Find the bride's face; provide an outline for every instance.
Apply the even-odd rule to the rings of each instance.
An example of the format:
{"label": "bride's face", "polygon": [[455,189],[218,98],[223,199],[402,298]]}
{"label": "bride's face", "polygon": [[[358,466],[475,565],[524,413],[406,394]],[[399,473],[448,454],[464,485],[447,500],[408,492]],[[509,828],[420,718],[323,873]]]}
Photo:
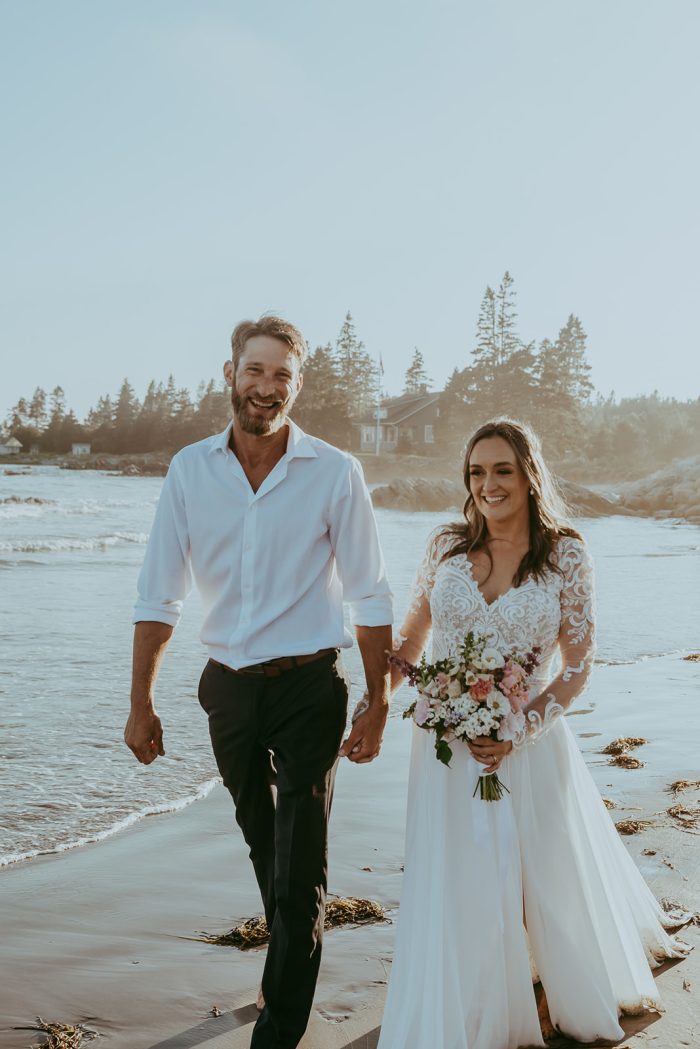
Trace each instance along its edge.
{"label": "bride's face", "polygon": [[527,510],[529,483],[509,442],[498,436],[481,439],[473,448],[469,463],[469,488],[478,509],[488,521],[500,522],[510,519]]}

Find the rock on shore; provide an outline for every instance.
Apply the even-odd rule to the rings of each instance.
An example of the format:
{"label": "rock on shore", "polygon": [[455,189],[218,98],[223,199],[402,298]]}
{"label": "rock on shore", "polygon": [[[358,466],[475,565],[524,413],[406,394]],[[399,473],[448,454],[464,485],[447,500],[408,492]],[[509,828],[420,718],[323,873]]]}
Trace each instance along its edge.
{"label": "rock on shore", "polygon": [[[417,511],[441,511],[462,508],[465,498],[464,484],[446,479],[409,478],[397,480],[377,488],[371,493],[375,507]],[[559,487],[567,503],[577,515],[593,517],[629,512],[619,504],[583,486],[559,479]]]}
{"label": "rock on shore", "polygon": [[148,453],[134,456],[124,455],[109,455],[105,454],[72,458],[59,462],[62,469],[83,470],[89,469],[113,472],[123,476],[166,476],[170,461],[170,456],[165,453]]}
{"label": "rock on shore", "polygon": [[676,460],[667,466],[642,479],[620,485],[618,491],[621,505],[634,514],[661,518],[682,517],[695,524],[700,524],[700,455],[680,460]]}

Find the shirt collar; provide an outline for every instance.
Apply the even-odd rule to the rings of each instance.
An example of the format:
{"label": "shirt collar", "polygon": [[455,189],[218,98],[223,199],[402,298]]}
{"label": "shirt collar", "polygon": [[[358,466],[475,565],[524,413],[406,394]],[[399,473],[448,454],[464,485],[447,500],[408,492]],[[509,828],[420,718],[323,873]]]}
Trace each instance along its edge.
{"label": "shirt collar", "polygon": [[[317,458],[317,453],[309,436],[295,423],[289,418],[287,422],[289,430],[286,457],[290,460],[294,458]],[[224,451],[228,448],[233,424],[231,420],[225,430],[213,437],[210,451]]]}

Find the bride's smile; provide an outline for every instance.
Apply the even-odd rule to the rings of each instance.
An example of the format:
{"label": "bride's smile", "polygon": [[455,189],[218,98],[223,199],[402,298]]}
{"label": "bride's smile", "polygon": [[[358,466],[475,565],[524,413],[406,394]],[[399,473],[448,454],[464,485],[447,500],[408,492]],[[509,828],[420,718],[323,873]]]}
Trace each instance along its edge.
{"label": "bride's smile", "polygon": [[473,450],[469,466],[469,490],[477,508],[489,524],[503,525],[507,521],[527,534],[528,522],[528,500],[529,482],[517,461],[513,450],[506,440],[497,435],[480,441]]}

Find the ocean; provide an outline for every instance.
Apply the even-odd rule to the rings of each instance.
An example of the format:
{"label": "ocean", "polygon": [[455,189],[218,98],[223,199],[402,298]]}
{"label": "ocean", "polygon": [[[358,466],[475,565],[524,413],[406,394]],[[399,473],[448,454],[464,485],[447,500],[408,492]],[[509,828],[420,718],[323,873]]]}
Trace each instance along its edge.
{"label": "ocean", "polygon": [[[204,717],[196,698],[197,682],[207,657],[198,637],[202,608],[192,592],[160,673],[156,702],[164,727],[166,756],[148,767],[139,765],[121,741],[129,703],[132,606],[138,574],[162,479],[16,465],[0,470],[0,866],[98,841],[147,816],[180,808],[207,794],[218,780]],[[599,627],[598,662],[631,663],[699,647],[697,624],[700,620],[700,528],[676,521],[614,517],[577,522],[591,546],[597,569]],[[412,579],[431,529],[452,515],[378,510],[377,517],[399,620],[408,603]],[[362,690],[359,654],[356,647],[343,655],[357,694]],[[408,696],[399,694],[395,709],[399,712]]]}

